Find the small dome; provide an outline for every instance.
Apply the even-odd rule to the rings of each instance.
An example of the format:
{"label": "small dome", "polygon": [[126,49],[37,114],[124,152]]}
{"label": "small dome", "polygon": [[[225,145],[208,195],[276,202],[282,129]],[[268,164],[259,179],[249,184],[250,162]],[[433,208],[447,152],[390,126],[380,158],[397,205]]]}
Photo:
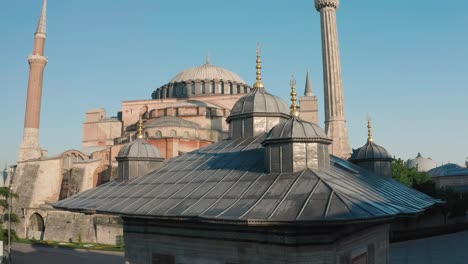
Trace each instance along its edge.
{"label": "small dome", "polygon": [[372,141],[368,141],[364,146],[356,150],[353,150],[352,156],[350,157],[350,161],[354,162],[357,161],[365,161],[369,160],[376,161],[380,160],[383,161],[388,161],[393,159],[392,157],[387,150],[383,147],[376,144]]}
{"label": "small dome", "polygon": [[428,171],[437,167],[436,162],[429,158],[423,158],[419,152],[417,156],[415,159],[412,159],[408,160],[407,165],[410,168],[416,168],[418,171],[423,172],[428,172]]}
{"label": "small dome", "polygon": [[324,130],[315,124],[304,121],[297,117],[293,117],[288,120],[277,125],[270,130],[264,142],[266,143],[275,142],[289,141],[312,142],[319,142],[327,144],[331,144],[332,140],[328,138]]}
{"label": "small dome", "polygon": [[279,97],[270,94],[263,88],[254,88],[251,93],[239,99],[236,103],[232,109],[231,113],[227,120],[228,122],[237,116],[243,116],[247,114],[252,114],[256,113],[260,114],[264,114],[267,116],[282,116],[286,117],[289,116],[290,109],[286,102]]}
{"label": "small dome", "polygon": [[159,149],[154,146],[150,144],[145,140],[143,139],[137,138],[136,140],[122,147],[117,157],[120,158],[160,158],[162,157],[160,152]]}
{"label": "small dome", "polygon": [[207,62],[206,64],[197,67],[193,67],[185,70],[175,76],[170,82],[171,83],[183,82],[193,80],[213,80],[215,79],[227,81],[238,82],[236,83],[247,84],[240,76],[233,72],[224,68],[217,66],[211,64]]}

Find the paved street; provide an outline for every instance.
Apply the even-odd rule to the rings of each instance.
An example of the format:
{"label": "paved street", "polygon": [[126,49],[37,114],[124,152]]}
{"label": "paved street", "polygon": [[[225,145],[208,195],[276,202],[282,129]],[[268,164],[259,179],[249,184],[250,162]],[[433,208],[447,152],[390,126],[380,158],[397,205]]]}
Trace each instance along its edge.
{"label": "paved street", "polygon": [[12,256],[13,264],[25,264],[29,263],[40,264],[64,264],[62,263],[71,264],[80,264],[84,263],[89,264],[120,264],[124,263],[124,252],[113,252],[95,251],[76,249],[58,248],[36,245],[20,244],[18,243],[13,245]]}
{"label": "paved street", "polygon": [[390,263],[393,264],[464,264],[468,263],[468,231],[423,239],[391,244],[390,255]]}

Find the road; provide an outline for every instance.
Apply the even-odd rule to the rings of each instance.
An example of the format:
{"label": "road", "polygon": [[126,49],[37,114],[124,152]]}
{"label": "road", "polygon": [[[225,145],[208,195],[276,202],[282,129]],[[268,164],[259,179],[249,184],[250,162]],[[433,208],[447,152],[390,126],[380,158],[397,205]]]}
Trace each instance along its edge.
{"label": "road", "polygon": [[39,245],[33,245],[16,243],[12,245],[12,264],[25,264],[29,263],[40,264],[64,264],[62,263],[71,264],[80,264],[84,263],[89,264],[120,264],[124,263],[124,252],[114,252],[100,251],[76,249],[61,248],[57,248]]}
{"label": "road", "polygon": [[416,240],[409,241],[391,244],[390,251],[390,263],[393,264],[464,264],[468,263],[468,231],[462,232]]}

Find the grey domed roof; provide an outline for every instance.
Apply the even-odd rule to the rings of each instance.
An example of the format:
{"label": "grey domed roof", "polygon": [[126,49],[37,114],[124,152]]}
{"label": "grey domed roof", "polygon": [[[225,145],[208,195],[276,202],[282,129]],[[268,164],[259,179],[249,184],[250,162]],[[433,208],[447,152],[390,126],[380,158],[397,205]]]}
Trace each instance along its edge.
{"label": "grey domed roof", "polygon": [[160,158],[162,157],[160,152],[159,149],[154,146],[150,144],[144,139],[137,138],[137,139],[130,143],[123,146],[119,153],[117,157],[120,158]]}
{"label": "grey domed roof", "polygon": [[392,157],[387,150],[383,147],[376,144],[372,141],[368,141],[364,146],[356,150],[353,150],[352,156],[350,157],[350,161],[365,161],[370,160],[374,161],[378,160],[383,161],[389,161],[393,159]]}
{"label": "grey domed roof", "polygon": [[254,88],[252,92],[240,98],[233,107],[230,115],[227,120],[228,122],[232,119],[236,117],[242,117],[248,115],[255,114],[259,114],[262,116],[279,116],[288,117],[289,115],[290,109],[287,103],[282,99],[269,93],[263,88]]}
{"label": "grey domed roof", "polygon": [[417,156],[415,159],[412,159],[408,160],[407,165],[410,168],[415,168],[419,171],[426,172],[437,167],[436,162],[429,158],[423,158],[419,152]]}
{"label": "grey domed roof", "polygon": [[332,140],[328,138],[325,132],[318,125],[304,121],[297,117],[291,117],[290,119],[277,125],[270,130],[264,142],[264,143],[278,142],[289,141],[312,142],[319,142],[327,144],[331,144]]}
{"label": "grey domed roof", "polygon": [[449,164],[446,164],[430,170],[429,172],[428,170],[428,175],[432,177],[451,176],[468,176],[468,168],[460,166],[461,165],[451,163],[447,163]]}
{"label": "grey domed roof", "polygon": [[204,80],[206,79],[211,80],[216,79],[235,82],[239,83],[246,84],[246,83],[240,76],[233,72],[224,68],[210,64],[209,62],[205,64],[197,67],[193,67],[185,70],[175,76],[170,82],[171,83],[182,82],[192,80]]}

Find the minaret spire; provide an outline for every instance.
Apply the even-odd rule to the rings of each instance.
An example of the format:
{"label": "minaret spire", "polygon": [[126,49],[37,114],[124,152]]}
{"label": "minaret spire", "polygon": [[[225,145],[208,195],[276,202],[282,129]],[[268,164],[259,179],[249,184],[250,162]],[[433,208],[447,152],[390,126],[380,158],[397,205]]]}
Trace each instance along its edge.
{"label": "minaret spire", "polygon": [[41,34],[44,35],[44,39],[46,35],[47,17],[47,0],[44,0],[43,5],[42,11],[37,28],[36,32],[36,36],[37,34]]}
{"label": "minaret spire", "polygon": [[349,158],[351,151],[347,127],[344,103],[343,85],[340,54],[336,12],[340,5],[340,0],[315,0],[315,8],[320,12],[321,22],[322,44],[324,86],[325,112],[325,130],[327,134],[333,141],[331,148],[331,154],[343,158]]}
{"label": "minaret spire", "polygon": [[304,96],[313,96],[313,91],[309,75],[309,71],[307,71],[306,80]]}
{"label": "minaret spire", "polygon": [[41,99],[42,95],[44,70],[48,60],[44,55],[46,36],[46,26],[47,0],[44,0],[42,11],[34,38],[34,47],[32,55],[30,55],[28,60],[30,67],[29,79],[27,97],[24,128],[23,142],[20,148],[20,152],[19,161],[25,161],[31,159],[36,159],[42,157],[42,151],[39,142],[40,114],[41,110]]}
{"label": "minaret spire", "polygon": [[290,83],[291,89],[291,94],[290,92],[291,98],[291,103],[292,101],[291,107],[291,111],[290,113],[291,117],[297,117],[299,116],[299,112],[297,109],[297,95],[295,87],[296,85],[296,80],[294,75],[292,75]]}
{"label": "minaret spire", "polygon": [[258,42],[257,49],[256,69],[256,81],[254,84],[253,88],[264,88],[264,85],[262,81],[262,74],[261,70],[262,70],[261,51],[261,47],[260,42]]}

